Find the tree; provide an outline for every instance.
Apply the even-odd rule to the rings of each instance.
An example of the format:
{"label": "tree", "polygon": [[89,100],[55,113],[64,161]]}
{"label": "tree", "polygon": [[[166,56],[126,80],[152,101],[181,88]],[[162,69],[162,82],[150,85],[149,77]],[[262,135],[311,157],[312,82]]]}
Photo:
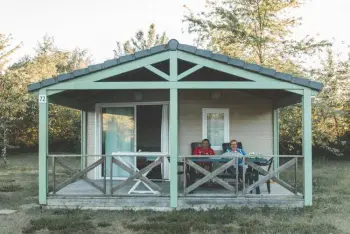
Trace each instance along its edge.
{"label": "tree", "polygon": [[[312,119],[313,123],[313,143],[317,148],[321,148],[334,155],[339,156],[344,156],[346,151],[350,152],[350,53],[348,53],[348,58],[344,60],[341,55],[335,56],[331,48],[327,48],[327,58],[321,60],[321,67],[310,71],[310,76],[318,81],[323,83],[324,87],[320,94],[313,99]],[[281,145],[285,151],[293,151],[297,153],[301,153],[301,138],[302,134],[300,130],[302,125],[301,120],[301,105],[284,108],[280,113],[281,122],[280,129],[280,133],[282,137]]]}
{"label": "tree", "polygon": [[4,72],[5,65],[9,62],[10,57],[16,50],[20,48],[20,45],[12,46],[11,43],[12,38],[11,35],[7,35],[3,34],[0,33],[0,73]]}
{"label": "tree", "polygon": [[138,30],[135,34],[134,38],[132,38],[122,43],[121,42],[117,42],[117,47],[114,51],[113,49],[115,59],[116,58],[128,54],[132,54],[136,52],[137,51],[148,49],[152,47],[157,45],[166,44],[168,40],[168,39],[165,32],[164,31],[161,35],[156,33],[155,25],[151,24],[149,27],[146,37],[145,35],[146,33],[141,30]]}
{"label": "tree", "polygon": [[312,71],[314,77],[325,85],[322,91],[314,100],[313,121],[314,129],[314,141],[316,145],[329,151],[336,155],[341,156],[344,154],[345,150],[350,150],[350,52],[348,52],[346,60],[339,58],[342,56],[335,56],[330,47],[327,51],[327,58],[322,60],[322,67]]}
{"label": "tree", "polygon": [[21,119],[21,114],[25,109],[25,104],[26,97],[22,95],[23,86],[21,82],[23,78],[16,72],[8,71],[3,70],[9,61],[10,56],[20,47],[19,45],[12,47],[11,44],[11,37],[0,34],[0,99],[0,140],[1,154],[5,164],[7,163],[7,148],[14,148],[9,141],[9,132],[13,127],[16,121]]}
{"label": "tree", "polygon": [[196,14],[190,10],[185,16],[184,22],[188,23],[188,32],[198,34],[197,43],[202,46],[208,47],[215,51],[223,53],[232,57],[240,58],[246,61],[274,68],[285,72],[300,73],[302,61],[308,56],[311,56],[321,48],[330,44],[326,41],[317,41],[313,38],[308,36],[302,40],[298,41],[291,39],[292,29],[296,27],[300,24],[300,19],[289,15],[290,11],[298,7],[302,4],[302,0],[222,0],[218,1],[207,1],[207,11]]}
{"label": "tree", "polygon": [[[33,147],[37,146],[38,132],[38,103],[37,96],[28,94],[27,89],[27,85],[31,83],[40,81],[47,78],[55,76],[61,73],[69,72],[87,66],[90,61],[87,51],[77,48],[72,51],[65,51],[61,50],[55,46],[54,38],[46,36],[37,44],[36,53],[33,57],[26,56],[6,69],[4,73],[0,78],[0,85],[2,92],[0,92],[0,109],[1,113],[7,113],[1,116],[1,127],[0,125],[1,135],[5,146],[9,146],[9,141],[17,146],[24,146],[24,148]],[[50,104],[49,109],[49,143],[72,146],[72,144],[77,143],[80,136],[80,115],[78,111],[56,105]],[[6,149],[3,148],[3,155],[6,155]]]}
{"label": "tree", "polygon": [[[291,12],[302,5],[303,0],[218,0],[216,1],[207,1],[207,11],[195,14],[191,10],[185,15],[184,22],[188,23],[188,31],[198,35],[197,43],[212,50],[234,57],[240,58],[246,61],[273,68],[279,71],[290,73],[297,76],[311,77],[325,84],[324,90],[314,102],[313,117],[314,124],[313,141],[315,145],[326,149],[334,154],[339,154],[341,146],[346,141],[340,141],[344,135],[349,134],[349,106],[349,91],[345,91],[349,85],[349,61],[336,62],[328,51],[328,60],[323,62],[323,68],[310,71],[308,62],[309,58],[314,58],[331,45],[327,40],[317,40],[313,37],[307,36],[301,40],[294,40],[292,34],[294,29],[301,24],[301,19],[291,16]],[[301,147],[301,105],[280,109],[280,130],[281,144],[286,151],[300,153]],[[330,147],[334,145],[339,147]]]}
{"label": "tree", "polygon": [[[53,37],[45,36],[38,44],[34,57],[29,59],[23,59],[26,61],[15,65],[17,70],[19,70],[26,79],[27,84],[40,81],[44,79],[52,77],[62,73],[72,72],[74,70],[88,66],[91,60],[87,51],[77,48],[72,51],[64,51],[57,48]],[[70,145],[63,150],[73,150],[68,148],[77,142],[80,135],[80,115],[79,111],[56,105],[50,103],[49,108],[49,143],[51,149],[56,148],[56,150],[60,150],[60,145],[65,146]],[[37,145],[38,133],[38,103],[36,95],[31,95],[27,102],[27,110],[23,120],[18,124],[22,130],[17,132],[15,135],[15,139],[17,143],[26,147],[32,147]]]}

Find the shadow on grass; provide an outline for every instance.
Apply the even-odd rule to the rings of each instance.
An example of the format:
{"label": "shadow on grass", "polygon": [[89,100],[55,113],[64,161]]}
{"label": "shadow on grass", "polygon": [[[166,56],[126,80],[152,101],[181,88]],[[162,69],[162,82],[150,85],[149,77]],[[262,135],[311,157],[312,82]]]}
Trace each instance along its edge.
{"label": "shadow on grass", "polygon": [[15,192],[20,190],[23,188],[20,185],[12,183],[8,183],[10,184],[0,184],[0,192]]}
{"label": "shadow on grass", "polygon": [[57,210],[51,214],[40,218],[31,220],[29,226],[23,228],[23,233],[34,233],[37,231],[46,229],[53,232],[62,233],[93,233],[96,228],[91,220],[91,217],[78,210]]}

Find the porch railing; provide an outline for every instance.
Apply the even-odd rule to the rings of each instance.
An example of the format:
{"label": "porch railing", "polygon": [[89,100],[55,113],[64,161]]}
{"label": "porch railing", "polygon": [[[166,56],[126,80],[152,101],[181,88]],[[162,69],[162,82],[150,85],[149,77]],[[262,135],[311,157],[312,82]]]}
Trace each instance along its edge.
{"label": "porch railing", "polygon": [[[162,164],[164,165],[165,159],[170,159],[169,154],[140,152],[138,153],[114,153],[110,155],[48,155],[48,158],[52,160],[52,184],[49,195],[57,195],[58,193],[65,196],[83,196],[87,195],[102,196],[142,196],[146,195],[166,196],[170,196],[170,193],[164,193],[164,171],[164,166],[161,167],[161,183],[157,183],[153,180],[148,178],[148,173],[158,166]],[[182,185],[183,192],[179,191],[179,195],[187,196],[202,185],[210,181],[219,185],[228,191],[224,196],[246,196],[244,197],[256,196],[252,193],[255,189],[257,194],[261,185],[267,184],[269,192],[271,182],[275,183],[287,190],[292,194],[301,195],[302,191],[302,179],[297,177],[302,175],[298,169],[303,162],[303,156],[299,155],[262,155],[250,155],[243,157],[246,166],[240,176],[240,169],[237,165],[242,156],[236,155],[198,156],[178,156],[178,166],[182,167],[184,178]],[[91,194],[82,192],[75,194],[67,194],[60,192],[69,185],[79,180],[84,181],[99,191],[99,194]],[[148,158],[148,165],[141,169],[125,160],[126,157],[139,157]],[[113,180],[114,164],[121,168],[129,174],[126,178],[117,182]],[[187,176],[189,168],[192,168],[202,175],[203,177],[188,186]],[[94,162],[84,168],[80,168],[80,162],[75,162],[79,167],[75,167],[71,162],[74,158],[79,160],[84,157],[87,158],[95,158]],[[102,170],[101,179],[97,180],[93,180],[88,177],[88,173],[100,166]],[[215,170],[209,171],[199,165],[209,159],[218,166]],[[140,184],[148,190],[143,192],[137,189]],[[280,162],[277,168],[273,167],[273,160],[277,160]],[[62,170],[64,175],[59,183],[57,178],[62,174]],[[107,160],[110,160],[109,168],[107,168]],[[107,170],[109,170],[110,177],[107,176]],[[61,173],[56,169],[60,167]],[[257,159],[267,159],[260,161]],[[230,169],[231,173],[227,173]]]}
{"label": "porch railing", "polygon": [[[152,195],[160,195],[162,192],[162,187],[147,178],[147,174],[153,170],[156,167],[164,163],[164,158],[170,157],[168,154],[158,153],[147,153],[142,152],[138,153],[114,153],[110,155],[48,155],[48,157],[52,162],[52,186],[51,191],[54,196],[59,191],[76,181],[81,180],[85,181],[93,187],[100,191],[102,196],[113,195],[119,190],[124,187],[129,183],[136,180],[136,182],[128,192],[128,194],[122,194],[125,195],[129,195],[134,192],[137,193],[136,187],[141,184],[148,188]],[[62,160],[63,159],[80,159],[83,157],[87,158],[92,157],[97,160],[85,168],[75,168]],[[113,165],[117,165],[125,171],[129,173],[129,176],[115,185],[113,182]],[[134,165],[126,160],[123,160],[127,157],[142,157],[151,158],[148,165],[141,169],[139,169]],[[88,173],[95,169],[97,169],[100,165],[103,171],[102,181],[102,185],[87,177]],[[57,184],[57,168],[58,164],[68,176],[63,182]],[[107,176],[107,160],[110,160],[110,164],[108,169],[110,174],[109,179]],[[164,183],[163,175],[160,182]],[[107,181],[109,182],[109,186],[107,186]],[[82,195],[90,195],[88,194],[79,194]],[[162,175],[164,174],[162,169]],[[107,187],[109,188],[107,192]]]}
{"label": "porch railing", "polygon": [[[183,172],[184,176],[183,185],[183,194],[186,195],[208,182],[213,182],[218,184],[230,192],[228,193],[235,196],[254,196],[252,193],[255,188],[260,195],[260,186],[266,183],[269,195],[271,190],[271,182],[275,183],[293,194],[298,195],[302,194],[302,187],[300,183],[303,180],[298,180],[298,176],[302,175],[298,171],[298,166],[303,163],[303,155],[267,155],[255,154],[242,157],[241,155],[234,154],[226,155],[208,156],[195,156],[191,155],[187,156],[179,156],[179,161],[183,163]],[[187,185],[187,179],[190,173],[187,172],[188,168],[193,170],[202,175],[200,179],[189,185]],[[212,163],[221,165],[214,170],[209,171],[202,167],[200,163]],[[277,168],[274,168],[274,160],[280,163]],[[234,178],[234,185],[226,180]],[[239,160],[243,160],[241,166],[235,166],[239,164]],[[231,173],[226,172],[231,168]]]}

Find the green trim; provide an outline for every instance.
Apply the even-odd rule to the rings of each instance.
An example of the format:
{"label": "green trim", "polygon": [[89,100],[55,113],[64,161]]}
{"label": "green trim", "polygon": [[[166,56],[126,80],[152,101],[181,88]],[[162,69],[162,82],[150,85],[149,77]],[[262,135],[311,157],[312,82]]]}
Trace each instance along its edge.
{"label": "green trim", "polygon": [[[170,205],[172,208],[176,208],[178,204],[178,165],[177,167],[178,161],[178,90],[173,88],[170,89],[169,122],[169,139],[170,145],[169,149],[170,155]],[[178,76],[177,72],[178,72],[177,66],[178,66],[177,51],[170,51],[170,80],[176,81]],[[176,83],[175,81],[171,83]]]}
{"label": "green trim", "polygon": [[178,90],[176,89],[170,89],[170,101],[169,128],[170,150],[170,205],[173,209],[177,207],[178,199],[178,177],[177,173],[178,169],[177,167],[178,161]]}
{"label": "green trim", "polygon": [[[273,78],[268,77],[261,74],[256,73],[245,70],[241,68],[234,67],[228,64],[224,64],[219,62],[214,61],[210,59],[191,54],[185,52],[179,51],[178,54],[178,58],[185,61],[198,64],[198,65],[202,65],[211,69],[223,72],[249,80],[259,82],[268,82],[272,84],[274,83],[277,84],[284,84],[282,83],[290,84],[290,83],[282,81],[277,80]],[[298,85],[299,89],[302,89],[303,87]]]}
{"label": "green trim", "polygon": [[[69,73],[63,74],[31,84],[27,87],[29,92],[33,92],[36,90],[71,80],[86,77],[92,73],[101,72],[101,70],[106,70],[127,64],[133,64],[135,61],[144,59],[155,56],[161,53],[167,53],[167,54],[180,52],[184,54],[195,56],[201,59],[213,61],[211,64],[214,69],[218,65],[222,67],[226,66],[235,67],[233,68],[244,70],[251,73],[259,74],[266,78],[271,78],[278,81],[298,84],[302,87],[309,88],[318,91],[322,90],[323,85],[321,83],[298,77],[294,77],[290,74],[277,72],[273,69],[260,66],[256,64],[247,63],[241,60],[232,58],[221,54],[217,54],[207,50],[198,49],[190,45],[180,44],[177,40],[173,39],[166,44],[156,46],[146,50],[136,52],[132,55],[126,55],[116,59],[112,59],[100,64],[96,64],[83,69],[79,69]],[[154,63],[147,63],[142,66],[148,65]],[[189,62],[193,61],[196,59],[190,59]],[[218,69],[220,72],[221,68]],[[122,72],[127,72],[126,70]]]}
{"label": "green trim", "polygon": [[[101,80],[137,69],[145,66],[164,61],[169,59],[169,52],[161,52],[163,53],[156,54],[149,57],[142,58],[125,64],[122,64],[86,75],[79,77],[60,83],[50,86],[45,89],[53,90],[57,90],[54,92],[50,92],[50,95],[64,91],[64,89],[56,87],[62,85],[67,85],[68,87],[72,84],[84,84],[88,83],[94,86],[93,82]],[[146,82],[151,84],[154,82]],[[128,82],[132,85],[133,82]],[[105,82],[100,82],[103,83]]]}
{"label": "green trim", "polygon": [[303,89],[297,90],[288,90],[290,89],[286,90],[286,91],[294,93],[294,94],[303,95]]}
{"label": "green trim", "polygon": [[177,80],[180,80],[197,71],[202,68],[203,68],[203,65],[197,65],[189,69],[178,75]]}
{"label": "green trim", "polygon": [[172,88],[183,89],[271,89],[269,90],[278,89],[300,89],[300,86],[294,84],[284,83],[257,82],[245,82],[241,81],[231,82],[223,82],[219,81],[209,82],[179,82],[176,81],[172,82],[80,82],[62,83],[46,88],[51,96],[54,92],[60,92],[66,90],[122,90],[145,89],[168,89]]}
{"label": "green trim", "polygon": [[145,68],[149,70],[159,76],[163,78],[164,79],[169,80],[170,78],[171,77],[162,71],[156,68],[151,65],[146,65]]}
{"label": "green trim", "polygon": [[[82,155],[86,155],[87,153],[87,117],[87,112],[83,111],[81,111],[81,153]],[[86,157],[81,157],[81,170],[84,170],[86,167]]]}
{"label": "green trim", "polygon": [[312,97],[316,97],[320,92],[321,91],[311,90],[311,95]]}
{"label": "green trim", "polygon": [[[39,204],[44,205],[48,204],[47,203],[48,175],[48,163],[47,159],[48,151],[48,106],[49,108],[48,101],[48,97],[46,97],[46,101],[45,103],[39,103]],[[38,95],[44,95],[46,96],[46,91],[44,90],[40,90]]]}
{"label": "green trim", "polygon": [[305,89],[304,92],[302,105],[303,113],[302,111],[303,121],[303,144],[304,168],[304,202],[305,206],[312,206],[312,139],[311,108],[311,93],[309,89]]}
{"label": "green trim", "polygon": [[169,64],[170,68],[169,66],[170,74],[170,81],[177,81],[178,73],[178,59],[177,61],[178,55],[178,51],[170,51],[170,62]]}
{"label": "green trim", "polygon": [[[277,109],[276,108],[273,112],[273,154],[275,155],[279,155],[279,110]],[[277,156],[275,156],[274,161],[274,170],[276,170],[279,166],[279,157]]]}
{"label": "green trim", "polygon": [[302,96],[301,96],[297,94],[293,94],[291,95],[290,95],[280,99],[275,103],[274,102],[273,108],[276,109],[285,107],[299,103],[302,101]]}

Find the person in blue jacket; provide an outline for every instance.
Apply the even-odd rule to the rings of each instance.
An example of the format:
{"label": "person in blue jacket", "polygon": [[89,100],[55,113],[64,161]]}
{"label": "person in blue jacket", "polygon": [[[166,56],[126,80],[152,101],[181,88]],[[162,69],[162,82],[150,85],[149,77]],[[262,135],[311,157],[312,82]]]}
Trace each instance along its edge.
{"label": "person in blue jacket", "polygon": [[[230,143],[230,148],[227,149],[227,152],[234,152],[242,154],[242,156],[245,156],[246,154],[242,149],[238,148],[238,144],[237,140],[231,140]],[[241,159],[238,160],[238,165],[241,166],[243,166],[243,160]]]}
{"label": "person in blue jacket", "polygon": [[[240,154],[243,156],[247,155],[246,154],[242,149],[238,148],[238,144],[237,140],[231,140],[230,143],[230,148],[227,149],[227,152],[239,153]],[[242,180],[243,170],[246,166],[244,163],[242,158],[239,158],[238,161],[238,167],[239,175],[239,179]],[[235,167],[234,167],[231,169],[230,167],[229,171],[234,174],[236,173],[235,171]]]}

